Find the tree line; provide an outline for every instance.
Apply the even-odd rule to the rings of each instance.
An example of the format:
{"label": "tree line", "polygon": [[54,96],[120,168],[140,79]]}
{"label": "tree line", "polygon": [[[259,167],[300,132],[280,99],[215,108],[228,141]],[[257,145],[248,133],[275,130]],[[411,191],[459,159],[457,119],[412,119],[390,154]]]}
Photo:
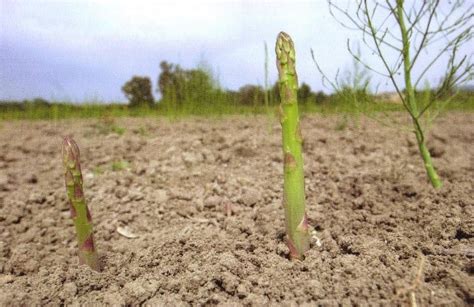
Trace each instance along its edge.
{"label": "tree line", "polygon": [[[156,88],[161,97],[160,101],[164,106],[177,109],[206,104],[227,103],[227,104],[247,106],[263,106],[267,103],[270,105],[275,105],[279,103],[280,97],[277,82],[267,89],[259,85],[247,84],[241,87],[236,91],[222,88],[209,69],[204,67],[200,67],[189,69],[184,69],[179,65],[170,63],[163,60],[160,64],[160,73],[157,80]],[[122,86],[122,90],[128,100],[131,107],[144,106],[152,107],[156,103],[152,89],[152,82],[150,78],[146,76],[134,76]],[[314,92],[309,85],[303,82],[298,89],[298,98],[300,104],[323,103],[330,97],[321,91]]]}

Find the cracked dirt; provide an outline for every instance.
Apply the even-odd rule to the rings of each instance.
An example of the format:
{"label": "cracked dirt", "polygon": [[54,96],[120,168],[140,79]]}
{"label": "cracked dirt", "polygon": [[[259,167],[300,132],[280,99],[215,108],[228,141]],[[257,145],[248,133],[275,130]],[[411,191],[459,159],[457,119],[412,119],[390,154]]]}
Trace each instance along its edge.
{"label": "cracked dirt", "polygon": [[[434,191],[429,185],[412,135],[385,127],[366,119],[351,121],[345,129],[339,128],[337,116],[307,115],[302,120],[308,214],[315,233],[313,245],[303,262],[289,262],[283,236],[281,131],[277,122],[266,117],[189,118],[172,121],[161,118],[124,118],[113,121],[73,120],[54,122],[0,122],[0,305],[108,304],[113,305],[208,305],[319,304],[324,305],[408,304],[414,299],[420,305],[472,305],[474,301],[474,205],[473,197],[474,114],[449,113],[438,120],[429,135],[429,146],[444,184],[442,190]],[[78,264],[73,227],[66,198],[60,152],[61,135],[72,134],[80,146],[86,197],[94,220],[96,244],[104,265],[104,272],[98,273]],[[111,124],[125,129],[107,129]]]}

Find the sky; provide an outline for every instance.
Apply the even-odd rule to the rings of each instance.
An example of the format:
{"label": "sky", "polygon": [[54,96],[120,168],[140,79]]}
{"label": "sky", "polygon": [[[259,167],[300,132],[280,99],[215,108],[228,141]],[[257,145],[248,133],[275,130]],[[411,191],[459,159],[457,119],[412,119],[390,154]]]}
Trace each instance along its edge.
{"label": "sky", "polygon": [[[121,86],[134,75],[145,75],[151,78],[154,90],[159,72],[159,63],[164,60],[179,64],[185,68],[192,68],[204,62],[210,67],[223,87],[235,90],[248,83],[264,85],[265,63],[264,41],[268,44],[269,56],[269,80],[271,84],[276,80],[277,72],[275,67],[274,44],[276,36],[282,30],[292,35],[297,51],[297,68],[300,80],[309,84],[313,90],[331,91],[322,84],[321,77],[311,59],[310,49],[313,48],[317,59],[323,69],[329,76],[334,77],[337,71],[344,71],[352,68],[352,60],[346,48],[347,39],[351,37],[353,45],[361,37],[358,33],[341,27],[329,13],[326,0],[301,1],[295,0],[255,1],[247,0],[177,0],[171,1],[149,0],[0,0],[0,99],[11,99],[18,100],[42,97],[46,99],[74,102],[126,102],[125,96],[121,92]],[[372,79],[383,90],[391,90],[388,81],[376,76]],[[443,66],[433,68],[432,79],[440,78]],[[363,54],[367,62],[376,64],[374,54]]]}

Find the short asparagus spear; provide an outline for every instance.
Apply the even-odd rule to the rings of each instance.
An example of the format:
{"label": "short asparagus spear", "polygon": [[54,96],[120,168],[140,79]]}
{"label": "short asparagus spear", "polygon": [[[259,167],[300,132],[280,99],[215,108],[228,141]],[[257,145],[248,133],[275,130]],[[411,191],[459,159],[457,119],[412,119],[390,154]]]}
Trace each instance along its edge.
{"label": "short asparagus spear", "polygon": [[302,147],[303,140],[301,134],[298,110],[297,97],[298,81],[295,66],[295,51],[293,42],[289,35],[281,31],[278,35],[275,48],[277,60],[276,62],[279,74],[279,86],[281,101],[280,108],[280,120],[282,127],[282,137],[284,161],[284,203],[287,237],[287,242],[290,252],[291,259],[300,259],[304,258],[304,253],[309,249],[309,234],[307,218],[305,210],[305,198]]}
{"label": "short asparagus spear", "polygon": [[75,141],[70,137],[65,137],[62,146],[62,152],[65,175],[65,182],[70,206],[71,214],[75,227],[79,250],[79,263],[86,264],[91,268],[97,271],[101,271],[100,262],[94,244],[92,222],[91,215],[85,201],[83,190],[83,182],[80,164],[80,154],[79,149]]}

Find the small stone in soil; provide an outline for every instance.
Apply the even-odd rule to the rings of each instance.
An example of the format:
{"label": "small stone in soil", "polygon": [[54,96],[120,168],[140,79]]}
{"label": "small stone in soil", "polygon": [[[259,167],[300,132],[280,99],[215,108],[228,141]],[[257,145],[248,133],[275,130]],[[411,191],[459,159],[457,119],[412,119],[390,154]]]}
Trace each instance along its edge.
{"label": "small stone in soil", "polygon": [[8,183],[8,176],[5,174],[0,174],[0,190],[5,191],[6,191]]}
{"label": "small stone in soil", "polygon": [[249,189],[244,191],[242,196],[241,197],[241,201],[244,205],[249,206],[255,205],[260,199],[260,194],[258,190],[254,189]]}

